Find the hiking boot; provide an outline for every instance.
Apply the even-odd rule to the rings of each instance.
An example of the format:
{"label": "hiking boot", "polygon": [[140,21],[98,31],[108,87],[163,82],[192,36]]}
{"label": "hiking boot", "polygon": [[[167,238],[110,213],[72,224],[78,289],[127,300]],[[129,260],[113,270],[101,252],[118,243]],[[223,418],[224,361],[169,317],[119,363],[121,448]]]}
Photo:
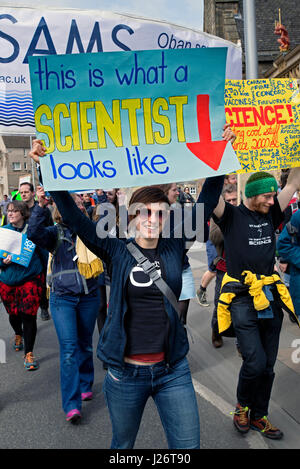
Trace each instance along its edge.
{"label": "hiking boot", "polygon": [[212,343],[215,348],[219,348],[223,346],[223,340],[221,335],[217,332],[213,330],[212,333]]}
{"label": "hiking boot", "polygon": [[257,420],[251,419],[250,424],[250,428],[254,430],[258,431],[264,436],[271,439],[281,439],[283,436],[283,432],[282,432],[276,427],[271,424],[268,419],[267,416],[265,416]]}
{"label": "hiking boot", "polygon": [[198,301],[201,306],[207,307],[209,306],[209,302],[208,304],[206,296],[206,291],[205,291],[200,288],[201,289],[198,289],[196,293],[198,300]]}
{"label": "hiking boot", "polygon": [[22,350],[23,348],[23,340],[21,335],[15,335],[14,351],[15,350],[17,352]]}
{"label": "hiking boot", "polygon": [[243,407],[238,403],[235,410],[233,419],[233,423],[236,429],[241,433],[246,433],[249,431],[250,427],[250,421],[248,413],[249,413],[249,409],[247,406]]}
{"label": "hiking boot", "polygon": [[28,352],[25,356],[24,363],[24,368],[28,371],[30,371],[38,369],[39,367],[38,363],[33,356],[33,354],[32,352]]}
{"label": "hiking boot", "polygon": [[47,309],[43,308],[41,308],[41,314],[40,316],[43,321],[51,320],[50,319],[50,315]]}

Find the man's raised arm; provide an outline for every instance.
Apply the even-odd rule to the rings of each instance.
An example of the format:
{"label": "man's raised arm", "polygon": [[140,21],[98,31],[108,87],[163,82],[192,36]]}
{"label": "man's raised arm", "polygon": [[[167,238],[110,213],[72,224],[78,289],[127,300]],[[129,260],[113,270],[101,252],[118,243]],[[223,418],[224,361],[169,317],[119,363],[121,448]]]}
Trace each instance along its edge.
{"label": "man's raised arm", "polygon": [[278,196],[278,200],[281,210],[284,211],[287,207],[293,196],[296,191],[300,190],[300,167],[298,167],[291,169],[291,170],[288,177],[287,182],[285,186],[281,191]]}

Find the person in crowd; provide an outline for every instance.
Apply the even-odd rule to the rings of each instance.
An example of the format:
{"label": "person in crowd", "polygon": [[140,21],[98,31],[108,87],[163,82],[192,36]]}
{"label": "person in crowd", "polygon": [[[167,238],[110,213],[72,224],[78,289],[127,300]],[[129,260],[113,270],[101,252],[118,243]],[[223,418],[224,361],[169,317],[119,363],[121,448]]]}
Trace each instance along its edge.
{"label": "person in crowd", "polygon": [[[48,258],[48,253],[44,250],[40,250],[43,262],[44,270],[44,277],[45,281],[42,295],[40,305],[40,316],[43,321],[46,321],[50,319],[49,308],[49,302],[47,296],[46,281]],[[20,183],[19,192],[22,201],[26,203],[30,211],[30,216],[34,208],[38,203],[35,199],[35,193],[34,188],[32,183],[26,182]],[[46,206],[45,211],[45,217],[44,221],[46,226],[53,226],[53,221],[51,212]]]}
{"label": "person in crowd", "polygon": [[0,227],[2,227],[6,225],[7,223],[7,215],[2,212],[1,208],[0,207]]}
{"label": "person in crowd", "polygon": [[177,201],[179,204],[183,206],[185,202],[185,198],[184,193],[181,187],[182,186],[177,186],[178,195],[177,197]]}
{"label": "person in crowd", "polygon": [[[284,212],[284,219],[278,230],[278,234],[282,232],[283,229],[286,225],[291,219],[292,215],[299,209],[299,201],[298,194],[296,191]],[[287,287],[289,287],[290,277],[290,268],[289,264],[286,260],[281,257],[278,258],[279,264],[279,270],[283,273],[284,281]],[[286,169],[282,171],[280,178],[280,190],[282,190],[286,185],[290,169]],[[291,321],[293,322],[293,316],[290,316]]]}
{"label": "person in crowd", "polygon": [[[209,238],[216,250],[216,256],[213,261],[216,271],[216,279],[214,301],[214,308],[211,325],[212,329],[212,343],[215,348],[220,348],[223,344],[222,336],[219,334],[217,318],[217,309],[222,281],[227,268],[226,267],[226,263],[224,247],[224,237],[218,225],[211,218],[210,227]],[[229,184],[224,186],[222,193],[225,202],[237,206],[238,201],[237,196],[237,185]]]}
{"label": "person in crowd", "polygon": [[[182,288],[178,303],[181,313],[181,318],[183,323],[186,324],[187,322],[187,316],[190,300],[196,297],[195,285],[192,271],[191,267],[189,263],[188,257],[186,254],[184,261],[182,275]],[[179,194],[178,192],[177,185],[173,183],[157,186],[162,189],[164,193],[167,197],[171,207],[175,205]]]}
{"label": "person in crowd", "polygon": [[224,181],[224,185],[230,185],[228,184],[237,185],[237,177],[236,173],[233,173],[225,175]]}
{"label": "person in crowd", "polygon": [[104,189],[97,189],[93,195],[93,199],[95,200],[96,205],[99,204],[106,202],[107,202],[107,198],[106,193],[102,190]]}
{"label": "person in crowd", "polygon": [[[46,227],[45,220],[47,216],[45,208],[46,204],[44,189],[40,186],[37,190],[38,203],[34,208],[29,221],[28,236],[36,245],[48,250],[51,254],[48,277],[50,286],[50,307],[60,346],[60,367],[62,406],[66,416],[66,420],[75,423],[81,418],[82,401],[91,400],[93,396],[92,389],[94,378],[94,373],[92,339],[98,312],[99,300],[99,293],[97,277],[103,270],[101,261],[86,248],[60,213],[56,207],[54,213],[55,226]],[[79,195],[74,194],[72,199],[82,214],[84,218],[89,219]]]}
{"label": "person in crowd", "polygon": [[168,198],[171,207],[175,207],[178,199],[179,193],[178,188],[176,183],[172,183],[168,184],[163,184],[157,187],[160,187]]}
{"label": "person in crowd", "polygon": [[216,269],[213,262],[217,255],[216,248],[209,238],[206,242],[206,247],[207,261],[208,269],[203,275],[201,279],[199,288],[196,292],[197,298],[200,305],[204,307],[208,307],[210,305],[207,299],[207,288],[211,281],[216,278]]}
{"label": "person in crowd", "polygon": [[110,235],[111,235],[119,237],[119,198],[118,196],[119,188],[113,188],[115,189],[107,190],[106,193],[106,202],[113,205],[115,209],[116,223],[114,228],[110,231]]}
{"label": "person in crowd", "polygon": [[[39,365],[33,354],[37,331],[37,321],[36,319],[42,293],[44,279],[43,268],[38,248],[36,247],[31,258],[28,268],[12,261],[12,256],[8,255],[4,258],[0,260],[0,295],[6,310],[9,315],[9,321],[15,333],[14,349],[17,351],[24,350],[25,355],[24,360],[24,369],[30,371],[38,369]],[[21,201],[15,200],[9,203],[7,210],[7,215],[9,224],[3,227],[3,229],[16,231],[20,233],[26,234],[27,230],[27,225],[30,214],[29,210],[26,204]]]}
{"label": "person in crowd", "polygon": [[[218,255],[216,248],[209,235],[209,238],[206,243],[206,247],[207,261],[208,269],[203,275],[201,279],[199,288],[196,293],[199,304],[204,307],[208,307],[210,305],[207,299],[207,287],[217,276],[216,266],[215,265],[214,260]],[[224,182],[224,187],[227,186],[236,187],[236,183],[237,179],[236,174],[225,175]],[[218,339],[216,339],[215,344],[221,344],[221,337]],[[213,220],[210,220],[209,224],[213,224]],[[231,183],[227,181],[236,181]],[[217,285],[216,283],[215,287],[216,289]]]}
{"label": "person in crowd", "polygon": [[27,204],[27,205],[31,212],[35,204],[35,196],[34,187],[32,183],[28,182],[24,182],[20,184],[19,189],[19,193],[22,201]]}
{"label": "person in crowd", "polygon": [[95,203],[94,199],[90,196],[92,195],[88,193],[83,193],[82,196],[83,204],[87,212],[89,217],[92,218],[94,207],[96,206]]}
{"label": "person in crowd", "polygon": [[245,202],[236,207],[228,203],[221,197],[214,211],[214,218],[223,232],[227,271],[224,275],[218,305],[218,324],[220,333],[228,329],[232,322],[241,352],[243,361],[239,375],[237,390],[237,403],[233,421],[234,425],[239,432],[247,433],[251,427],[269,439],[282,439],[283,431],[270,423],[268,416],[269,404],[274,378],[274,365],[276,360],[283,317],[282,306],[292,312],[293,306],[288,290],[278,275],[274,271],[276,244],[275,230],[283,220],[283,214],[294,192],[300,187],[300,168],[295,168],[290,173],[286,186],[277,196],[277,182],[271,174],[264,172],[256,172],[248,178],[245,188]]}
{"label": "person in crowd", "polygon": [[[99,288],[100,292],[100,296],[99,313],[97,319],[97,324],[99,333],[101,333],[103,327],[107,316],[107,306],[108,298],[107,289],[110,285],[111,272],[110,270],[111,266],[107,266],[103,261],[104,272],[99,276],[98,281]],[[119,237],[119,212],[118,187],[110,190],[106,191],[106,203],[112,204],[115,209],[115,222],[114,226],[110,229],[109,235]],[[93,221],[98,222],[100,218],[100,212],[101,204],[94,207],[92,218]]]}
{"label": "person in crowd", "polygon": [[195,202],[194,198],[193,197],[190,193],[190,191],[189,187],[185,187],[184,190],[183,194],[184,196],[184,204],[189,205],[187,206],[192,206]]}
{"label": "person in crowd", "polygon": [[4,194],[3,199],[0,204],[0,208],[1,208],[3,215],[7,215],[7,207],[10,201],[10,200],[7,194]]}
{"label": "person in crowd", "polygon": [[[98,237],[95,224],[79,211],[69,193],[61,191],[51,193],[65,222],[97,256],[112,264],[112,280],[108,316],[101,334],[97,351],[99,358],[109,366],[104,383],[104,392],[109,411],[113,429],[112,448],[124,449],[133,447],[147,400],[152,396],[158,408],[170,448],[199,448],[200,444],[199,420],[196,397],[186,356],[189,348],[186,332],[172,303],[149,277],[128,249],[129,245],[138,248],[148,259],[151,265],[151,271],[156,271],[156,280],[162,278],[173,292],[175,298],[179,298],[182,285],[182,270],[186,238],[173,237],[167,238],[161,237],[164,215],[169,206],[169,201],[161,189],[149,186],[138,189],[132,195],[129,206],[129,222],[136,227],[136,234],[133,240],[124,241],[114,237]],[[205,202],[203,219],[208,220],[216,203],[223,186],[223,176],[207,179],[197,202]],[[36,160],[46,154],[41,141],[34,141],[30,156]],[[227,125],[223,134],[224,139],[233,141],[235,137]],[[196,207],[192,208],[191,217],[194,222]]]}
{"label": "person in crowd", "polygon": [[286,223],[277,241],[277,248],[279,256],[282,257],[289,266],[289,289],[297,317],[299,323],[300,315],[300,210],[297,210],[292,216],[289,222]]}
{"label": "person in crowd", "polygon": [[106,196],[107,202],[112,204],[116,206],[117,206],[118,202],[118,196],[119,188],[113,188],[115,189],[107,190],[106,191]]}

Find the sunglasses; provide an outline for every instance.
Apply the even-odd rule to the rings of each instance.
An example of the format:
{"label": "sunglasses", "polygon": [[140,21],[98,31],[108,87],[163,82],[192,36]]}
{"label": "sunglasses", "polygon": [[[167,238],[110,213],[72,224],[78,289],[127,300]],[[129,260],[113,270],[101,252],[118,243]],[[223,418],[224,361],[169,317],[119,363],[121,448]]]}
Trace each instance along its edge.
{"label": "sunglasses", "polygon": [[166,210],[153,210],[145,208],[136,211],[136,215],[140,217],[142,221],[143,220],[148,220],[155,216],[155,219],[159,220],[161,222],[163,219],[164,214],[168,213],[167,212]]}

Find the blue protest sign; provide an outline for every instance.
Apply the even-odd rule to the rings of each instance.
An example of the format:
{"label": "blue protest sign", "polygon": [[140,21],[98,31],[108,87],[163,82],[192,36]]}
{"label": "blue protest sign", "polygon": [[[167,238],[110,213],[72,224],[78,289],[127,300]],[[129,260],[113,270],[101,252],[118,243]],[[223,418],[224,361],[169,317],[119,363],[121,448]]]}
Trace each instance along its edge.
{"label": "blue protest sign", "polygon": [[28,267],[35,249],[35,244],[27,238],[26,234],[4,228],[0,228],[0,257],[4,259],[9,255],[11,256],[13,262],[21,265],[25,267]]}
{"label": "blue protest sign", "polygon": [[226,48],[208,48],[210,49],[159,50],[37,57],[31,57],[29,61],[36,130],[38,138],[44,140],[48,155],[40,161],[45,190],[82,190],[98,188],[127,187],[181,181],[227,173],[239,169],[240,165],[230,144],[223,143],[221,136],[225,121],[224,98]]}

